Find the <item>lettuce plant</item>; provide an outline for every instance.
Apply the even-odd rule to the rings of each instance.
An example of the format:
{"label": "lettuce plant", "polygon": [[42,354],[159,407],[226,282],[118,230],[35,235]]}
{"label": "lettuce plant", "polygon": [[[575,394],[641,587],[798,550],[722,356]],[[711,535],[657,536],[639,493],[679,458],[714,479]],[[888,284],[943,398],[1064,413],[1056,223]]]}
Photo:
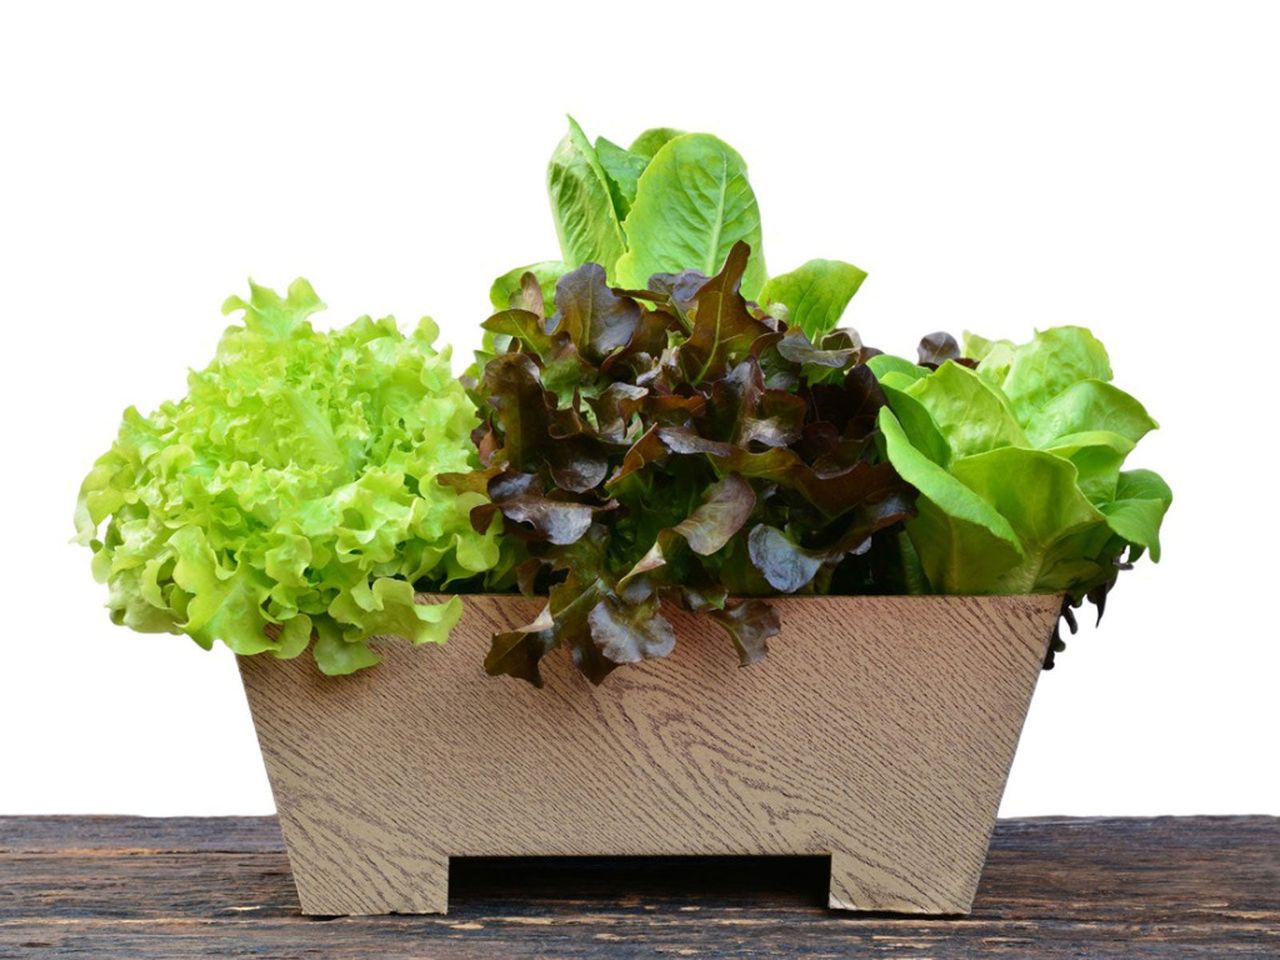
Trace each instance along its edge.
{"label": "lettuce plant", "polygon": [[918,589],[947,593],[1064,593],[1075,606],[1088,596],[1100,607],[1119,570],[1147,553],[1159,561],[1159,528],[1173,497],[1168,485],[1152,470],[1122,470],[1127,455],[1156,424],[1137,400],[1112,384],[1108,353],[1087,329],[1060,326],[1040,333],[1024,345],[966,335],[964,349],[945,333],[926,338],[919,349],[920,364],[882,354],[869,361],[889,402],[878,414],[888,459],[918,491],[917,515],[906,524],[908,562],[916,568]]}
{"label": "lettuce plant", "polygon": [[[792,272],[769,278],[762,253],[760,211],[740,154],[711,134],[660,128],[643,132],[627,149],[602,137],[592,143],[574,120],[550,160],[547,182],[562,258],[515,269],[497,279],[489,295],[498,313],[486,323],[485,351],[477,356],[478,399],[490,417],[481,445],[488,469],[496,503],[475,512],[479,524],[501,511],[510,534],[531,540],[529,566],[555,582],[547,614],[528,630],[496,639],[488,668],[536,680],[538,658],[563,642],[595,680],[620,660],[664,653],[670,637],[654,606],[656,594],[700,582],[740,596],[792,589],[869,592],[1013,593],[1063,592],[1065,620],[1075,629],[1071,607],[1090,597],[1100,609],[1117,573],[1146,552],[1159,559],[1159,526],[1172,498],[1167,485],[1152,471],[1120,469],[1127,455],[1154,423],[1136,400],[1109,384],[1111,368],[1101,344],[1079,327],[1049,330],[1024,346],[967,337],[964,350],[946,333],[924,338],[917,363],[861,349],[855,334],[834,331],[867,274],[842,260],[812,260]],[[830,424],[812,398],[861,382],[863,360],[878,382],[866,395],[877,421],[862,439],[899,473],[912,516],[903,534],[870,536],[854,556],[824,552],[839,537],[812,517],[771,524],[758,489],[750,513],[741,503],[736,460],[695,447],[713,466],[684,496],[647,502],[631,490],[640,480],[673,490],[665,474],[690,454],[671,449],[672,429],[722,441],[705,423],[724,421],[711,390],[696,416],[680,405],[706,392],[699,373],[674,358],[695,352],[700,295],[717,296],[707,275],[748,246],[735,286],[749,316],[782,337],[774,344],[757,329],[742,338],[778,405],[781,390],[808,404],[801,434],[772,435],[771,453],[782,449],[808,463],[815,435],[830,436]],[[599,530],[600,558],[573,544],[544,543],[521,498],[507,504],[511,474],[531,472],[506,453],[515,418],[529,424],[529,405],[516,402],[507,389],[517,367],[535,406],[551,404],[533,430],[574,444],[547,448],[551,458],[584,448],[580,431],[601,431],[593,416],[602,402],[615,434],[633,442],[620,466],[597,442],[591,483],[581,490],[561,485],[552,473],[526,489],[557,502],[554,512],[579,511],[575,535]],[[606,602],[633,610],[636,623],[656,624],[658,636],[598,655],[609,643],[589,618],[591,604]],[[712,505],[734,533],[702,553],[681,537],[687,521]],[[582,302],[648,318],[638,326],[606,322],[596,342],[583,341]],[[599,398],[620,396],[623,385],[651,399],[637,404]],[[729,603],[715,615],[723,620],[761,607]],[[584,570],[606,570],[600,587],[571,570],[585,560]],[[735,439],[757,458],[762,440],[748,434]],[[830,354],[853,345],[858,357],[835,364]],[[799,365],[787,381],[768,379],[787,364]],[[635,535],[636,516],[663,518]],[[654,390],[664,398],[661,423],[652,412]],[[671,552],[699,558],[693,567],[672,562]],[[649,318],[663,313],[678,319],[666,327]],[[745,663],[763,649],[760,641],[742,653]],[[648,572],[645,545],[661,562]],[[570,426],[560,419],[586,402]],[[619,593],[634,588],[636,605]]]}
{"label": "lettuce plant", "polygon": [[536,263],[510,271],[495,281],[490,296],[495,310],[505,309],[526,271],[538,278],[547,307],[553,310],[555,283],[566,273],[590,262],[602,267],[609,282],[628,289],[644,289],[652,275],[693,270],[708,276],[717,271],[737,242],[745,243],[751,252],[739,286],[744,298],[758,300],[775,316],[815,337],[832,330],[867,274],[851,264],[832,260],[812,260],[790,273],[768,278],[763,254],[760,211],[741,155],[714,135],[659,128],[643,132],[626,149],[601,136],[593,144],[571,117],[568,133],[553,152],[547,171],[548,194],[563,259]]}
{"label": "lettuce plant", "polygon": [[1145,554],[1160,559],[1159,528],[1173,496],[1157,473],[1123,466],[1154,422],[1137,400],[1112,385],[1107,352],[1084,328],[1051,328],[1024,344],[934,333],[921,341],[916,361],[880,354],[838,323],[867,274],[845,261],[817,260],[770,278],[762,252],[760,211],[741,156],[714,135],[653,128],[624,148],[602,137],[592,143],[574,121],[549,162],[547,185],[562,258],[511,270],[494,281],[483,349],[460,383],[428,319],[406,338],[389,317],[319,334],[306,319],[322,306],[308,284],[297,280],[284,298],[254,285],[248,302],[232,297],[223,309],[244,311],[244,325],[228,328],[210,367],[190,375],[188,396],[147,416],[128,409],[116,441],[84,480],[76,515],[78,539],[92,548],[94,573],[108,585],[111,619],[139,630],[185,633],[207,648],[220,639],[238,653],[293,657],[310,648],[322,672],[343,675],[378,662],[367,641],[380,633],[439,643],[460,614],[460,601],[416,603],[415,590],[515,589],[547,600],[532,624],[494,636],[484,669],[541,684],[540,660],[560,646],[596,684],[621,664],[667,655],[676,641],[662,604],[674,604],[719,623],[743,665],[759,661],[780,624],[768,596],[797,593],[1063,594],[1066,623],[1086,598],[1101,609],[1118,573]]}
{"label": "lettuce plant", "polygon": [[507,537],[523,541],[527,556],[516,571],[522,589],[549,596],[542,614],[525,628],[495,636],[485,669],[540,683],[539,660],[556,647],[566,647],[579,668],[596,683],[620,664],[666,655],[676,640],[659,607],[663,599],[705,614],[724,627],[743,665],[759,659],[779,625],[775,611],[759,595],[857,589],[892,581],[882,568],[898,568],[892,540],[878,545],[884,533],[912,513],[913,491],[879,453],[877,419],[886,402],[856,334],[832,331],[818,342],[747,300],[741,287],[753,263],[746,242],[733,244],[720,271],[710,278],[696,270],[654,274],[641,291],[610,287],[604,266],[586,263],[559,278],[549,316],[540,277],[527,271],[509,306],[487,319],[484,329],[505,339],[508,348],[485,364],[474,390],[486,421],[475,435],[484,469],[445,479],[461,490],[489,497],[470,514],[476,530],[486,530],[501,515]]}
{"label": "lettuce plant", "polygon": [[210,366],[189,376],[188,395],[145,416],[130,407],[111,449],[98,460],[82,485],[76,513],[78,540],[92,548],[94,573],[109,587],[108,606],[112,620],[141,631],[185,633],[206,649],[219,640],[238,653],[295,657],[309,647],[322,672],[343,675],[378,662],[366,641],[374,635],[395,634],[416,643],[442,641],[462,610],[458,598],[441,604],[415,604],[415,583],[443,587],[493,569],[501,556],[495,533],[473,529],[468,514],[484,498],[438,485],[437,475],[478,465],[469,436],[477,421],[473,405],[451,371],[449,350],[434,351],[435,325],[427,318],[406,338],[391,319],[362,318],[333,333],[316,332],[306,318],[323,307],[308,283],[298,279],[284,297],[254,285],[248,301],[230,297],[223,311],[243,310],[244,322],[226,329]]}

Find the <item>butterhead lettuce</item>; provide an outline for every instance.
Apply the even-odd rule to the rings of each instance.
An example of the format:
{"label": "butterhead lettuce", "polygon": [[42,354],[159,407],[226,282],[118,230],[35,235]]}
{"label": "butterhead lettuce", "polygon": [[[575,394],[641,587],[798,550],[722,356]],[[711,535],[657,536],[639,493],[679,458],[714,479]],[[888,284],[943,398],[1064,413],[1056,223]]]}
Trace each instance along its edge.
{"label": "butterhead lettuce", "polygon": [[1105,348],[1087,329],[1061,326],[1039,333],[1025,345],[967,336],[963,348],[942,334],[921,343],[921,365],[884,354],[869,360],[889,403],[878,414],[888,457],[903,478],[918,490],[917,515],[905,525],[912,557],[930,590],[958,594],[1064,593],[1075,603],[1090,595],[1099,605],[1121,567],[1147,553],[1158,562],[1160,525],[1173,497],[1168,485],[1151,470],[1123,470],[1127,456],[1156,423],[1136,399],[1110,383],[1112,372]]}
{"label": "butterhead lettuce", "polygon": [[415,583],[441,588],[492,569],[500,558],[494,533],[476,533],[468,515],[485,497],[441,487],[436,476],[478,466],[470,432],[478,424],[474,407],[450,369],[450,351],[432,348],[438,329],[426,318],[406,337],[391,318],[363,318],[331,333],[316,332],[307,318],[323,306],[306,280],[296,280],[285,297],[252,283],[249,301],[231,296],[223,313],[243,311],[243,322],[226,329],[211,365],[189,375],[187,396],[146,415],[127,409],[114,445],[97,461],[82,485],[76,512],[77,539],[92,548],[94,574],[107,585],[111,620],[144,632],[185,633],[206,649],[220,640],[237,653],[294,657],[309,648],[323,673],[346,674],[374,664],[379,658],[366,642],[375,635],[395,635],[416,643],[443,641],[462,611],[458,597],[437,605],[414,603]]}

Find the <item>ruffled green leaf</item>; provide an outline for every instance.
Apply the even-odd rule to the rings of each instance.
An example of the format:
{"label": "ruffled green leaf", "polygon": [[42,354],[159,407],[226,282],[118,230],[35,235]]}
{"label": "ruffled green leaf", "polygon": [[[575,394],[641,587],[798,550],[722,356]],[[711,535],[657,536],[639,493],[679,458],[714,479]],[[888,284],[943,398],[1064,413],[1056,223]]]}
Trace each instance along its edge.
{"label": "ruffled green leaf", "polygon": [[469,433],[477,424],[474,407],[450,369],[448,354],[434,351],[435,325],[426,319],[406,337],[391,319],[362,318],[332,333],[317,333],[306,319],[322,306],[309,284],[297,280],[285,297],[253,284],[248,301],[232,296],[224,309],[244,311],[244,323],[226,329],[212,364],[189,375],[187,396],[148,415],[126,410],[115,444],[85,477],[76,510],[77,539],[94,549],[94,574],[108,583],[111,619],[138,630],[186,633],[206,649],[220,641],[238,653],[294,657],[312,644],[317,662],[326,673],[346,673],[377,661],[364,642],[375,635],[398,635],[414,642],[441,641],[460,611],[457,603],[423,607],[413,602],[416,581],[437,588],[493,569],[501,557],[494,532],[473,530],[468,515],[485,497],[440,486],[436,476],[478,466]]}
{"label": "ruffled green leaf", "polygon": [[1053,399],[1078,382],[1084,380],[1110,381],[1112,373],[1104,346],[1085,328],[1067,326],[1054,328],[1038,333],[1029,343],[1010,350],[997,350],[994,345],[978,366],[979,373],[1002,391],[1021,423],[1028,423]]}
{"label": "ruffled green leaf", "polygon": [[1035,446],[1045,448],[1055,445],[1062,438],[1087,432],[1106,431],[1118,434],[1134,444],[1158,425],[1135,398],[1110,384],[1096,379],[1083,379],[1072,383],[1045,403],[1026,420],[1027,439]]}

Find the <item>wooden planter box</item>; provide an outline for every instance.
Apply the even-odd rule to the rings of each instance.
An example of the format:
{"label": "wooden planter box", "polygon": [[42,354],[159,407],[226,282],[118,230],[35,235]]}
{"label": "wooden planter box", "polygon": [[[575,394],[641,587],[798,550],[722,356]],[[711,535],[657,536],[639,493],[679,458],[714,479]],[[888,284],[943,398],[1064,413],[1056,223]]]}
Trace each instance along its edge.
{"label": "wooden planter box", "polygon": [[397,641],[380,645],[382,665],[347,678],[324,678],[308,659],[241,658],[241,671],[277,806],[304,914],[446,913],[449,859],[456,856],[801,854],[831,855],[830,904],[832,908],[961,915],[971,907],[1006,778],[1060,604],[1060,597],[794,597],[775,600],[784,626],[763,663],[740,670],[728,639],[716,625],[674,612],[679,643],[671,658],[621,668],[597,689],[574,671],[564,650],[544,660],[545,689],[482,673],[491,634],[529,622],[542,602],[513,596],[473,596],[446,646],[413,648]]}

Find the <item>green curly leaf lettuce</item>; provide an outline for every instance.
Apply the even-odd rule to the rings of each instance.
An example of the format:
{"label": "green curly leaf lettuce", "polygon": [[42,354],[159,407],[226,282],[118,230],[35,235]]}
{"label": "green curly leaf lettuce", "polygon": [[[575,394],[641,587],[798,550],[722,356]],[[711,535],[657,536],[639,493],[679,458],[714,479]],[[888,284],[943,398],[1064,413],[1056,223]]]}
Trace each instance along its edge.
{"label": "green curly leaf lettuce", "polygon": [[364,318],[331,333],[316,332],[306,318],[323,306],[306,280],[296,280],[285,298],[252,283],[250,299],[228,298],[223,312],[244,311],[244,323],[226,329],[210,366],[189,376],[187,396],[146,416],[128,408],[113,447],[97,461],[82,485],[76,512],[77,540],[93,549],[93,571],[107,586],[112,621],[146,632],[185,633],[206,649],[220,640],[237,653],[295,657],[308,648],[325,674],[346,674],[378,662],[368,639],[389,633],[416,643],[442,642],[462,611],[458,597],[439,604],[415,604],[415,584],[441,588],[493,569],[501,557],[495,532],[476,532],[468,515],[485,497],[440,486],[435,477],[479,465],[469,434],[478,423],[474,407],[450,369],[450,353],[432,348],[438,330],[428,318],[406,337],[391,318]]}

